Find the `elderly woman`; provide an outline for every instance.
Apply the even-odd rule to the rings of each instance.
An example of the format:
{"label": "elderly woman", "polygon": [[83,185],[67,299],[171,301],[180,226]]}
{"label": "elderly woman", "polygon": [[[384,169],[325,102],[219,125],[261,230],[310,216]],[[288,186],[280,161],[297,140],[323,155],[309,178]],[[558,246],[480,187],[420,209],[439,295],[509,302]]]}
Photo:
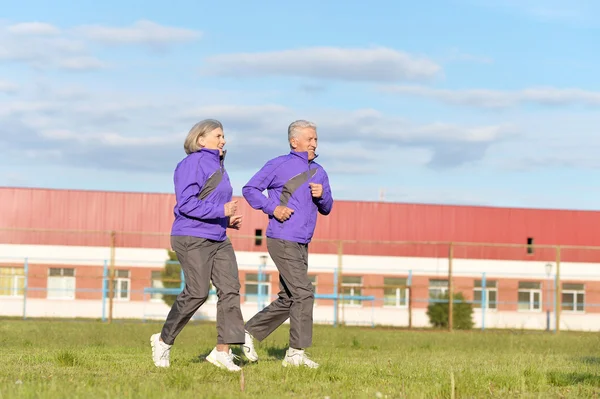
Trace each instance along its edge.
{"label": "elderly woman", "polygon": [[232,245],[226,233],[227,228],[239,229],[242,221],[242,215],[236,215],[238,201],[232,201],[232,186],[223,164],[225,139],[222,124],[218,121],[209,119],[200,122],[193,126],[186,138],[184,148],[187,155],[177,166],[174,173],[176,204],[174,210],[175,217],[171,233],[171,245],[176,253],[185,277],[185,288],[178,296],[169,313],[161,332],[151,336],[152,357],[156,367],[169,367],[170,350],[177,336],[195,313],[207,300],[211,280],[216,288],[218,297],[217,308],[217,345],[207,357],[208,361],[218,367],[237,372],[241,368],[235,364],[229,345],[245,343],[244,323],[240,308],[238,266]]}

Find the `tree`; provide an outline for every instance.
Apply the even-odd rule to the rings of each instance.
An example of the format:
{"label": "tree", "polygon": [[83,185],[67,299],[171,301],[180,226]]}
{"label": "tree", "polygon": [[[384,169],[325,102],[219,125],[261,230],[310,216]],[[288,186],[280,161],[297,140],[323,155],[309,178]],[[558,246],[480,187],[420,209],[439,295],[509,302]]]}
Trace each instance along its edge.
{"label": "tree", "polygon": [[[178,261],[177,256],[175,252],[171,250],[167,250],[168,252],[169,260],[165,264],[164,270],[161,275],[164,288],[170,288],[168,289],[179,288],[181,285],[181,266]],[[169,294],[163,294],[163,300],[168,306],[172,306],[176,299],[177,295]]]}
{"label": "tree", "polygon": [[[457,329],[469,329],[473,328],[473,318],[472,320],[473,310],[472,305],[466,301],[462,293],[460,292],[454,294],[453,311],[453,327]],[[432,299],[442,300],[443,301],[430,303],[427,309],[427,314],[432,325],[439,328],[448,328],[448,320],[449,308],[448,304],[449,294],[445,293],[444,295]]]}

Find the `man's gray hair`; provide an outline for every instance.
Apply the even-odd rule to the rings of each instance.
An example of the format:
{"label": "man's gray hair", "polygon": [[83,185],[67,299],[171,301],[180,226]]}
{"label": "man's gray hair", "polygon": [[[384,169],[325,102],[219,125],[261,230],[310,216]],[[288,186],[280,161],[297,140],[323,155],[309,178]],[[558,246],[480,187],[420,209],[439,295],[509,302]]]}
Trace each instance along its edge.
{"label": "man's gray hair", "polygon": [[185,140],[184,144],[184,148],[185,152],[189,155],[200,150],[201,148],[198,144],[199,138],[203,137],[207,134],[214,130],[219,128],[223,129],[222,123],[217,120],[211,119],[205,119],[195,124],[190,130]]}
{"label": "man's gray hair", "polygon": [[306,120],[296,120],[289,125],[288,130],[288,141],[297,136],[298,130],[308,128],[314,129],[316,131],[318,126],[314,123]]}

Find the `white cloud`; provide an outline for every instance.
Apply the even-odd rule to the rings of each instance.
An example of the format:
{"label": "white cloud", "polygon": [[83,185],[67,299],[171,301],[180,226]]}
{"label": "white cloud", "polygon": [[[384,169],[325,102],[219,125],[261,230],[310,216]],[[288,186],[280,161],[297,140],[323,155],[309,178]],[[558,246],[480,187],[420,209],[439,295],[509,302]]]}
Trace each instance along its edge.
{"label": "white cloud", "polygon": [[110,64],[95,57],[92,53],[90,45],[93,41],[108,44],[123,44],[147,46],[155,50],[164,50],[171,45],[198,39],[201,35],[200,31],[165,26],[149,21],[139,21],[128,27],[114,27],[98,25],[82,26],[62,29],[51,24],[39,22],[24,22],[10,25],[0,24],[0,62],[9,62],[22,63],[37,69],[49,69],[53,68],[74,71],[84,71],[108,68]]}
{"label": "white cloud", "polygon": [[589,91],[573,88],[567,88],[563,89],[551,87],[530,88],[521,90],[509,91],[482,89],[458,90],[437,89],[420,86],[397,85],[379,88],[383,92],[427,98],[439,101],[447,104],[486,108],[508,108],[523,104],[554,105],[573,105],[600,106],[600,92]]}
{"label": "white cloud", "polygon": [[0,80],[0,93],[14,94],[18,91],[19,87],[18,85],[8,81]]}
{"label": "white cloud", "polygon": [[86,43],[77,38],[64,34],[58,34],[59,29],[49,24],[27,23],[8,26],[0,26],[0,61],[22,63],[37,69],[57,68],[62,69],[98,69],[103,63],[88,53]]}
{"label": "white cloud", "polygon": [[[287,125],[296,118],[314,119],[319,125],[321,148],[328,155],[324,158],[334,170],[350,172],[352,162],[361,161],[361,171],[377,171],[381,146],[390,151],[408,149],[424,150],[427,155],[426,166],[450,168],[481,160],[490,146],[511,138],[509,129],[500,125],[462,126],[439,123],[420,125],[370,109],[346,110],[299,110],[276,104],[250,105],[193,105],[197,100],[192,97],[180,97],[177,103],[160,96],[149,97],[131,93],[78,92],[77,96],[66,96],[52,90],[47,86],[41,86],[37,96],[0,103],[0,122],[3,127],[0,137],[5,149],[26,150],[58,162],[80,167],[87,166],[128,170],[135,168],[148,171],[168,170],[183,156],[182,143],[190,127],[199,120],[205,118],[217,118],[224,123],[228,147],[236,156],[228,160],[229,168],[252,168],[287,149]],[[423,165],[422,155],[414,164]]]}
{"label": "white cloud", "polygon": [[107,68],[109,64],[101,61],[93,57],[89,56],[79,56],[75,57],[71,57],[60,60],[57,64],[61,68],[74,71],[86,71],[98,69],[102,69]]}
{"label": "white cloud", "polygon": [[27,22],[23,23],[20,23],[8,26],[7,31],[13,34],[18,35],[36,35],[45,36],[56,35],[60,33],[60,29],[53,25],[47,23],[37,22]]}
{"label": "white cloud", "polygon": [[223,76],[247,77],[254,76],[284,76],[305,77],[351,81],[375,81],[379,82],[420,81],[430,80],[442,73],[442,67],[431,60],[388,48],[348,48],[326,47],[314,47],[301,49],[256,53],[241,53],[217,55],[209,57],[205,60],[206,64],[203,68],[204,72],[212,75]]}
{"label": "white cloud", "polygon": [[203,35],[200,31],[161,25],[151,21],[143,20],[135,22],[132,26],[124,27],[113,27],[98,25],[79,26],[76,30],[89,40],[97,41],[102,43],[114,45],[144,45],[152,47],[163,47],[169,45],[197,40]]}

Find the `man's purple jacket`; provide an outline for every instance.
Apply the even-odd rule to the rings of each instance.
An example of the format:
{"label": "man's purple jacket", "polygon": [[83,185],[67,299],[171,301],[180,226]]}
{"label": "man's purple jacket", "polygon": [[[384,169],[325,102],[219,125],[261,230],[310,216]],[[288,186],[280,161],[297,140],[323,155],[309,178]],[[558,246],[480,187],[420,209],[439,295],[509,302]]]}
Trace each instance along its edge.
{"label": "man's purple jacket", "polygon": [[[269,216],[269,221],[266,236],[270,238],[281,239],[306,244],[311,241],[316,224],[317,212],[327,216],[331,211],[333,202],[328,176],[323,167],[313,160],[308,162],[308,153],[291,151],[289,154],[277,157],[267,162],[250,180],[243,188],[242,192],[244,197],[253,208],[261,210]],[[288,220],[283,222],[278,221],[273,215],[274,209],[280,205],[285,206],[295,211]],[[316,199],[312,197],[309,183],[317,183],[323,186],[322,198]],[[266,188],[268,197],[262,194]]]}

